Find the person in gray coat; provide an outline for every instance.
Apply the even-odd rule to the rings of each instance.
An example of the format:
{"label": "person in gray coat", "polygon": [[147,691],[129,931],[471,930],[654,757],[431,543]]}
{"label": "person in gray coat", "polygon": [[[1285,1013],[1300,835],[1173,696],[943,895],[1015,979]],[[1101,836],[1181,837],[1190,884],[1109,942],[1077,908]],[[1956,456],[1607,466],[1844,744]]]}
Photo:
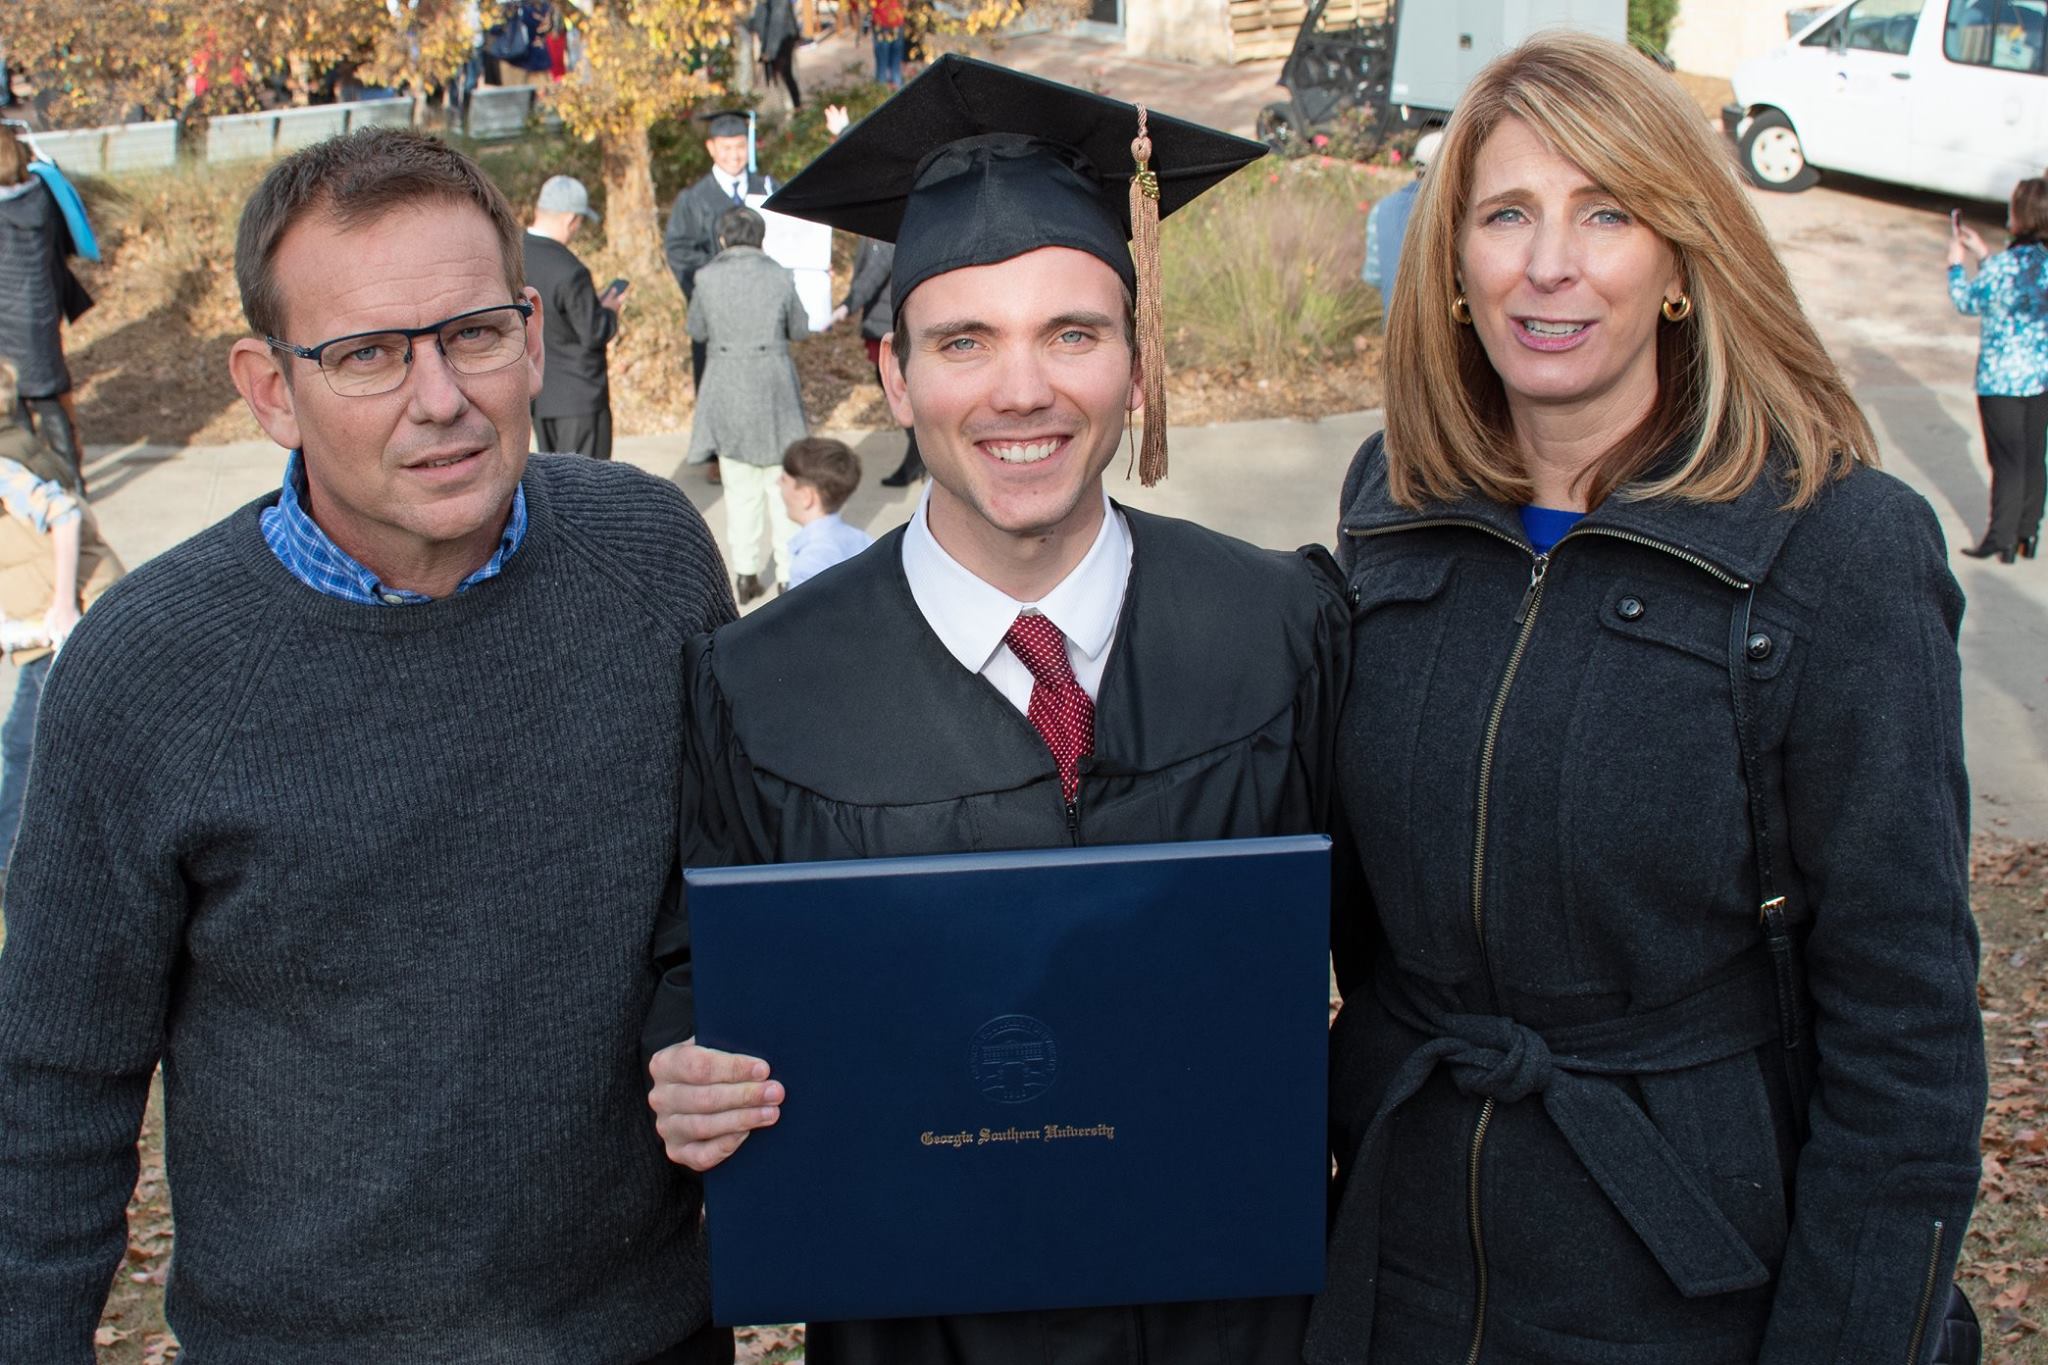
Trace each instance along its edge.
{"label": "person in gray coat", "polygon": [[1340,547],[1353,605],[1353,670],[1335,747],[1344,833],[1362,868],[1335,906],[1333,954],[1343,1004],[1331,1036],[1333,1154],[1338,1174],[1325,1289],[1314,1311],[1306,1355],[1312,1365],[1855,1365],[1975,1360],[1952,1275],[1977,1193],[1986,1068],[1975,984],[1957,635],[1962,603],[1931,508],[1875,464],[1876,439],[1810,324],[1730,161],[1678,84],[1620,43],[1552,33],[1500,57],[1463,95],[1411,221],[1389,319],[1386,430],[1360,450],[1344,487]]}
{"label": "person in gray coat", "polygon": [[787,445],[809,434],[797,374],[787,343],[809,335],[809,319],[789,271],[761,250],[766,224],[754,209],[733,208],[718,221],[719,254],[698,272],[688,314],[688,334],[706,347],[707,361],[692,424],[689,463],[702,463],[715,453],[721,461],[727,522],[727,559],[736,577],[736,598],[743,605],[768,590],[760,579],[770,560],[763,541],[772,543],[774,583],[787,580],[788,543],[794,529],[781,502],[776,482]]}

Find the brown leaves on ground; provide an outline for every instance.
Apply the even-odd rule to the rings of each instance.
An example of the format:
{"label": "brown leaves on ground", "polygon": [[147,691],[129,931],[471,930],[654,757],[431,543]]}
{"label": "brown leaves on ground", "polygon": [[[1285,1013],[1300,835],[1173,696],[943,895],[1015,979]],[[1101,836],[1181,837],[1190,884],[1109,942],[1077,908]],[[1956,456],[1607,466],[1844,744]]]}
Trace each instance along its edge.
{"label": "brown leaves on ground", "polygon": [[1983,946],[1978,996],[1983,1007],[1990,1088],[1982,1142],[1983,1180],[1959,1275],[1984,1327],[1986,1365],[2043,1365],[2048,1362],[2048,1338],[2043,1338],[2044,1305],[2048,1305],[2048,981],[2041,968],[2048,963],[2048,843],[2023,843],[1981,834],[1973,847],[1971,887]]}
{"label": "brown leaves on ground", "polygon": [[804,1353],[804,1328],[800,1325],[745,1327],[736,1329],[736,1365],[780,1365],[784,1362],[801,1361]]}

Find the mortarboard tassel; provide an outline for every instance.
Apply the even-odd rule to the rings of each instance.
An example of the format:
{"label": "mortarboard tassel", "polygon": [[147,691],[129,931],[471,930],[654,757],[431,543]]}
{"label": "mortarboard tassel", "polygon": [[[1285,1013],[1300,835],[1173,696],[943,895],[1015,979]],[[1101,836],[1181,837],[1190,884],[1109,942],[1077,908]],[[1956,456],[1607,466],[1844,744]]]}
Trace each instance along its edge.
{"label": "mortarboard tassel", "polygon": [[1167,468],[1167,425],[1160,245],[1159,185],[1157,174],[1148,167],[1152,153],[1145,106],[1137,105],[1138,133],[1131,145],[1135,166],[1130,185],[1132,248],[1137,280],[1135,308],[1136,339],[1143,398],[1143,434],[1138,463],[1141,484],[1149,488],[1165,476]]}

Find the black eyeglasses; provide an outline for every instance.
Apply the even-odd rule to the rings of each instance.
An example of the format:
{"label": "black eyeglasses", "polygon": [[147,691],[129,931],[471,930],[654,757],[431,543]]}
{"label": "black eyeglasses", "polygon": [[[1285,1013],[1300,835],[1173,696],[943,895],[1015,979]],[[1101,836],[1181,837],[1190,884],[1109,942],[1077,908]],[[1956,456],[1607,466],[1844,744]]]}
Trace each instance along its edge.
{"label": "black eyeglasses", "polygon": [[418,338],[433,337],[441,354],[458,375],[479,376],[504,369],[523,357],[526,348],[525,325],[533,311],[532,303],[520,301],[462,313],[423,327],[351,334],[303,348],[274,337],[265,338],[268,345],[317,365],[333,392],[340,396],[376,396],[396,390],[404,384],[413,360],[413,345]]}

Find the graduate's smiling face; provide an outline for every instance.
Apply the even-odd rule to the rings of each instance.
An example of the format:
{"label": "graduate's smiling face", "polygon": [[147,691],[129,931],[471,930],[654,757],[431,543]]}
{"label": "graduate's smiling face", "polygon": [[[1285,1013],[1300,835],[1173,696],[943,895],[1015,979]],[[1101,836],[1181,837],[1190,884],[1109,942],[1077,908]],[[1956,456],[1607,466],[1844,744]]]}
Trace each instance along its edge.
{"label": "graduate's smiling face", "polygon": [[1101,475],[1117,450],[1128,415],[1141,404],[1123,280],[1094,255],[1064,247],[1044,247],[995,264],[962,268],[919,282],[903,302],[910,353],[899,367],[889,338],[880,372],[896,420],[913,426],[933,483],[928,516],[934,533],[949,552],[980,573],[965,557],[973,541],[1001,554],[1004,540],[1093,537],[1101,517]]}

